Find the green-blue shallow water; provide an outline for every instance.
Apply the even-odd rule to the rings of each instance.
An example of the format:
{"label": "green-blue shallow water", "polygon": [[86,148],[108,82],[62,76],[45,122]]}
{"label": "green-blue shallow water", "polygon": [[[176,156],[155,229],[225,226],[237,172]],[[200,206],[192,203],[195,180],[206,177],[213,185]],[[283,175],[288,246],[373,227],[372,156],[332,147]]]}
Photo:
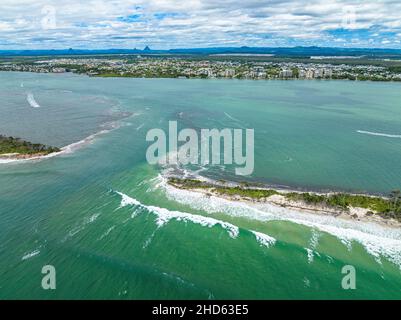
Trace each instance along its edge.
{"label": "green-blue shallow water", "polygon": [[[163,182],[163,170],[147,164],[145,154],[148,144],[145,140],[147,130],[157,127],[167,129],[169,120],[177,120],[181,128],[255,128],[255,172],[248,180],[295,188],[383,193],[401,186],[401,84],[339,81],[258,81],[91,78],[73,75],[50,75],[19,73],[0,73],[0,133],[61,147],[80,141],[98,132],[106,131],[61,156],[35,162],[0,164],[0,298],[69,299],[300,299],[372,299],[401,299],[401,231],[378,227],[338,222],[334,219],[304,216],[287,210],[267,207],[257,208],[235,204],[166,188]],[[346,291],[341,288],[341,269],[346,265],[354,265],[357,271],[357,290]],[[43,265],[54,265],[57,271],[57,290],[45,291],[41,287]],[[199,168],[204,176],[238,181],[230,167]],[[26,100],[31,93],[41,107],[33,109]],[[252,231],[269,236],[270,242],[261,240]]]}

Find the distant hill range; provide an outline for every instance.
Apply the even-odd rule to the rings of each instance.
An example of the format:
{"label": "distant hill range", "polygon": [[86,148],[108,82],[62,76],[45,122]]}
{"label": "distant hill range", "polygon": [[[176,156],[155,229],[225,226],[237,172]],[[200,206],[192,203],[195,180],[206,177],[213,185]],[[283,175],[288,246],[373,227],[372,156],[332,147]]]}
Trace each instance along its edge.
{"label": "distant hill range", "polygon": [[161,50],[153,50],[147,46],[144,50],[136,49],[115,49],[93,50],[70,49],[62,50],[0,50],[0,56],[51,56],[74,55],[102,55],[125,54],[134,54],[143,55],[155,54],[164,55],[168,54],[175,55],[185,54],[202,55],[225,54],[270,54],[280,56],[287,56],[292,57],[297,56],[301,57],[318,56],[349,56],[354,57],[363,56],[368,57],[389,56],[401,56],[401,49],[387,49],[345,48],[313,47],[280,47],[276,48],[270,47],[225,47],[203,48],[196,48]]}

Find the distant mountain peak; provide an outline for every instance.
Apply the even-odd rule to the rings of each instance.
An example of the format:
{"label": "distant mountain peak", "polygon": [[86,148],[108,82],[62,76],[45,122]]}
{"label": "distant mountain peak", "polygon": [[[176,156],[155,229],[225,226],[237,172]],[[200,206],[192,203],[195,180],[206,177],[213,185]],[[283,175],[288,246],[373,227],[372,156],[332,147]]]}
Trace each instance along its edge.
{"label": "distant mountain peak", "polygon": [[144,49],[144,51],[151,51],[150,47],[148,46],[147,45]]}

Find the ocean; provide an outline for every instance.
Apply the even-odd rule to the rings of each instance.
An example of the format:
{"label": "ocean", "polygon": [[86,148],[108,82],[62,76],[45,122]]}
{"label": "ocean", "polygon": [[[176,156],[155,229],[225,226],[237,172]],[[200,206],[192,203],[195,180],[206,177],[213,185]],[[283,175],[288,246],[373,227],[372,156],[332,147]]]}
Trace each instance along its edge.
{"label": "ocean", "polygon": [[[153,128],[168,129],[168,121],[177,121],[180,128],[249,128],[255,130],[255,172],[249,177],[236,177],[233,166],[192,166],[183,171],[209,178],[240,182],[244,181],[301,190],[363,192],[373,194],[386,194],[401,187],[401,92],[399,83],[332,81],[277,81],[93,78],[70,74],[44,74],[0,72],[0,133],[58,147],[68,147],[62,155],[41,160],[18,163],[0,163],[0,299],[401,299],[401,230],[297,212],[292,210],[264,205],[238,203],[172,188],[165,183],[168,168],[149,165],[146,160],[146,133]],[[41,287],[44,265],[53,265],[57,275],[57,289],[48,291]],[[344,290],[342,268],[349,265],[356,269],[356,290]]]}

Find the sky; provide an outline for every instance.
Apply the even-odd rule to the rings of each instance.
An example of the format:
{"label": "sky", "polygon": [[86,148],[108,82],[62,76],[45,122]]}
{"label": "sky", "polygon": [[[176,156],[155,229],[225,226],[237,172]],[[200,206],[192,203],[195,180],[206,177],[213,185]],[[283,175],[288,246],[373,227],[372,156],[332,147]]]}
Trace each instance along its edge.
{"label": "sky", "polygon": [[81,49],[142,48],[148,45],[153,49],[221,47],[234,47],[241,46],[264,47],[318,46],[335,47],[374,48],[401,48],[401,0],[215,0],[0,0],[0,50],[39,49],[63,49],[70,48]]}

